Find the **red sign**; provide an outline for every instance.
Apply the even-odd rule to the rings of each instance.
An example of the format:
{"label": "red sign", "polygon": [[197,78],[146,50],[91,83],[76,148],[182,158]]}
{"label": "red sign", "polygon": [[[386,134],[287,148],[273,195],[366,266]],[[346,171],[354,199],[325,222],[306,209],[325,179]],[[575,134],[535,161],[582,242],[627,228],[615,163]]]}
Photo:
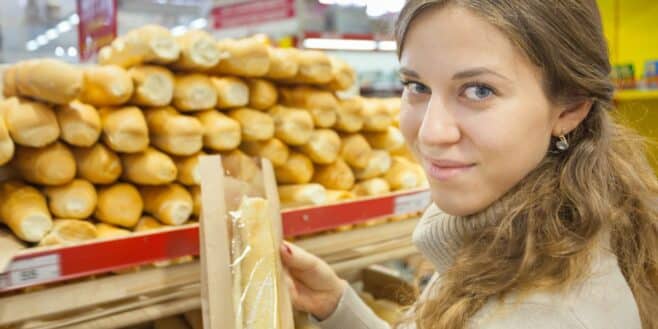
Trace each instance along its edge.
{"label": "red sign", "polygon": [[283,20],[296,16],[295,0],[254,0],[230,5],[218,6],[212,9],[213,25],[215,29],[253,25],[269,22]]}
{"label": "red sign", "polygon": [[79,18],[78,33],[78,39],[79,55],[81,60],[86,60],[93,56],[100,48],[111,43],[117,34],[117,0],[77,0],[77,13]]}

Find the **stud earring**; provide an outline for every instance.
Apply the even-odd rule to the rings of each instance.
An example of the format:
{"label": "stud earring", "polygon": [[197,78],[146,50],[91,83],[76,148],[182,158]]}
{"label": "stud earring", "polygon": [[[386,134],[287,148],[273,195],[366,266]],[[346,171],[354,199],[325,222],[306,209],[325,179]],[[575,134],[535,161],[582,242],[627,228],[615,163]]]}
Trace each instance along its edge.
{"label": "stud earring", "polygon": [[570,146],[564,134],[563,134],[559,136],[559,140],[555,143],[556,148],[560,151],[563,152],[567,150]]}

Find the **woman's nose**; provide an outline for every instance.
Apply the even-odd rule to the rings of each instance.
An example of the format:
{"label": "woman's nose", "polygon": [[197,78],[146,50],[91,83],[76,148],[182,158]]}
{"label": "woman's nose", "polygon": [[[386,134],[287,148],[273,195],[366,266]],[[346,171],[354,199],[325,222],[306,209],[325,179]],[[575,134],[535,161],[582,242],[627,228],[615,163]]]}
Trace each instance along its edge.
{"label": "woman's nose", "polygon": [[440,100],[433,98],[428,104],[418,134],[418,138],[420,142],[426,145],[450,145],[458,142],[461,136],[459,126],[453,111],[444,105]]}

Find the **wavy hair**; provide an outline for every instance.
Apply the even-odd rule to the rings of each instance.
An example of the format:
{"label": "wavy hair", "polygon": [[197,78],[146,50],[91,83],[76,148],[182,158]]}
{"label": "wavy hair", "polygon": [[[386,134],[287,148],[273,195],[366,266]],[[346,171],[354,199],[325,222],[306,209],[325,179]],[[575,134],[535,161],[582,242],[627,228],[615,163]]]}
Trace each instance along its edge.
{"label": "wavy hair", "polygon": [[636,134],[616,123],[612,116],[614,88],[609,78],[611,70],[599,12],[595,0],[408,0],[400,14],[395,30],[399,57],[402,52],[407,31],[416,17],[430,10],[439,10],[448,5],[466,8],[502,31],[543,73],[544,89],[548,99],[557,104],[570,104],[590,100],[593,106],[584,121],[568,136],[571,146],[568,151],[557,154],[548,153],[539,166],[502,199],[509,206],[494,225],[468,236],[454,263],[441,277],[440,287],[415,306],[414,320],[418,329],[464,329],[469,321],[491,298],[503,298],[511,293],[543,289],[554,291],[565,289],[586,278],[591,264],[592,251],[602,237],[610,237],[610,244],[638,305],[644,329],[658,329],[658,186],[658,181],[646,158],[645,141]]}

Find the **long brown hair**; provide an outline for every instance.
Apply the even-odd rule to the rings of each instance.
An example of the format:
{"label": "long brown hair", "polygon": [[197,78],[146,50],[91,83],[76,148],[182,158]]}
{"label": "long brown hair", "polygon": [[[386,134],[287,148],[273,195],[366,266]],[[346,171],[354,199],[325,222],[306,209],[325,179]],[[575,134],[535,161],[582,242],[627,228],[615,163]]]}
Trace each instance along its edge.
{"label": "long brown hair", "polygon": [[402,52],[407,31],[416,17],[430,10],[438,10],[448,5],[462,6],[498,28],[535,64],[542,69],[546,94],[553,102],[567,104],[592,100],[592,107],[586,119],[568,136],[571,146],[568,151],[558,154],[549,153],[536,169],[506,195],[505,200],[512,205],[494,224],[468,237],[453,264],[441,277],[440,288],[428,294],[429,298],[416,304],[415,321],[418,329],[463,329],[469,320],[489,299],[506,297],[509,293],[541,289],[560,290],[584,279],[590,268],[593,249],[602,236],[609,236],[611,246],[638,305],[644,329],[658,329],[658,181],[646,158],[644,140],[615,122],[611,115],[614,89],[609,78],[610,66],[598,8],[594,0],[408,0],[395,26],[399,57]]}

